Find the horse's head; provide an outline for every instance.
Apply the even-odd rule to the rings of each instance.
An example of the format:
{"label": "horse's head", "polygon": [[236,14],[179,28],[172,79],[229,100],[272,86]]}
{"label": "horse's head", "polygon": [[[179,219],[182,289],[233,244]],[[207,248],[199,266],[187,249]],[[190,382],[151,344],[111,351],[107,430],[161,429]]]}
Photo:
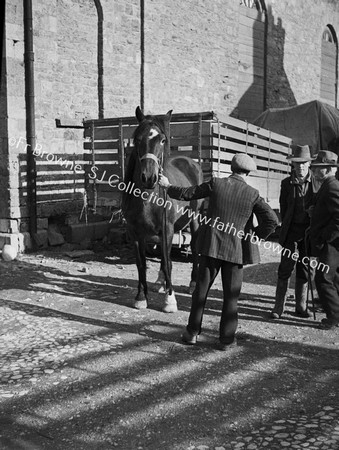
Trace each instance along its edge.
{"label": "horse's head", "polygon": [[136,109],[136,114],[139,124],[134,134],[134,143],[140,164],[140,179],[143,186],[147,189],[152,189],[158,181],[159,172],[162,168],[166,142],[168,138],[166,133],[166,129],[171,117],[172,111],[167,111],[169,112],[163,117],[147,115],[146,117],[138,106]]}

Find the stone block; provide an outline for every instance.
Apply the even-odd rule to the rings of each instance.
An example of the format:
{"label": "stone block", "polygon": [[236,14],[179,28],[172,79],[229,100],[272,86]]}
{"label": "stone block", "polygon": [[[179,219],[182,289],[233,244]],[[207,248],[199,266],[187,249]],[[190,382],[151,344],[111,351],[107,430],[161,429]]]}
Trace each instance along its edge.
{"label": "stone block", "polygon": [[47,248],[48,246],[48,234],[47,230],[41,230],[36,233],[35,232],[34,239],[36,244],[38,248]]}
{"label": "stone block", "polygon": [[37,229],[40,230],[44,230],[48,229],[48,218],[37,218]]}
{"label": "stone block", "polygon": [[109,231],[110,225],[108,222],[98,222],[94,224],[94,239],[97,240],[103,239],[107,235]]}
{"label": "stone block", "polygon": [[54,246],[61,245],[65,242],[64,238],[61,233],[56,232],[55,230],[49,229],[48,232],[48,241],[50,246]]}
{"label": "stone block", "polygon": [[18,220],[12,219],[0,219],[0,232],[5,233],[18,233],[19,231],[19,224]]}
{"label": "stone block", "polygon": [[67,232],[66,238],[67,242],[76,243],[80,243],[88,239],[92,240],[94,237],[94,229],[95,225],[94,223],[91,223],[87,224],[73,224],[69,225]]}
{"label": "stone block", "polygon": [[69,224],[66,239],[68,242],[75,243],[79,244],[85,241],[101,240],[108,235],[109,230],[112,226],[107,222],[92,222],[94,223],[82,224],[84,223],[78,224]]}
{"label": "stone block", "polygon": [[20,253],[24,251],[28,243],[27,238],[21,233],[0,233],[0,248],[2,249],[5,244],[7,244],[11,245],[15,248],[18,253]]}

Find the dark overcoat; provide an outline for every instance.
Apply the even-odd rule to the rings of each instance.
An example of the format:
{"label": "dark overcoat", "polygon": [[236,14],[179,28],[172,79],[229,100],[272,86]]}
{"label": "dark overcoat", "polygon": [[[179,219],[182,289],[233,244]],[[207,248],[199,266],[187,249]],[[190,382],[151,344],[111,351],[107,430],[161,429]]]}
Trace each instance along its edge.
{"label": "dark overcoat", "polygon": [[312,256],[318,256],[320,250],[325,243],[330,243],[339,250],[339,181],[332,175],[324,180],[316,196],[315,204],[311,218],[310,233],[310,240]]}
{"label": "dark overcoat", "polygon": [[[281,222],[282,220],[279,236],[279,241],[280,245],[284,246],[289,233],[289,230],[293,220],[295,210],[297,193],[297,186],[292,175],[282,180],[279,199],[280,206]],[[307,180],[308,188],[305,196],[303,199],[304,204],[302,208],[306,211],[313,204],[314,196],[314,189],[310,174],[309,175]],[[305,224],[305,229],[309,226],[310,222],[310,218],[307,218]]]}
{"label": "dark overcoat", "polygon": [[[267,203],[261,198],[258,191],[247,184],[241,175],[233,174],[227,178],[213,178],[208,182],[187,188],[183,188],[172,186],[168,187],[168,195],[179,200],[188,200],[209,197],[209,202],[205,220],[200,220],[200,225],[197,248],[198,253],[207,256],[242,265],[257,262],[257,260],[250,260],[251,253],[249,245],[244,244],[244,238],[248,232],[252,215],[256,215],[259,225],[253,229],[258,238],[266,239],[275,229],[278,223],[277,216]],[[250,236],[248,235],[246,244],[250,244]],[[258,256],[259,252],[254,252]],[[258,242],[258,239],[252,241]]]}

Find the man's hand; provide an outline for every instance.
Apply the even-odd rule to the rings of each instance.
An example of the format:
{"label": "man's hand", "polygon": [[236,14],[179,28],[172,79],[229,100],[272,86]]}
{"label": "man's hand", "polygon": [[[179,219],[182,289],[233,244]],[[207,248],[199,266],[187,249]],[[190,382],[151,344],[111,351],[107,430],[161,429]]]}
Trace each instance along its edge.
{"label": "man's hand", "polygon": [[162,174],[159,174],[159,184],[161,187],[168,188],[170,185],[168,178]]}
{"label": "man's hand", "polygon": [[310,206],[306,211],[309,217],[310,217],[311,219],[312,215],[314,209],[314,206]]}

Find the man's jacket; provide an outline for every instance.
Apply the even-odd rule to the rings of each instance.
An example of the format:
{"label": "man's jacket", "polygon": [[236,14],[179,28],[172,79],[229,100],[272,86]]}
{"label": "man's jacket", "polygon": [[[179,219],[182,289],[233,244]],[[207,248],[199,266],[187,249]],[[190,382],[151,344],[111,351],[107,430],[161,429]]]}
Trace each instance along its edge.
{"label": "man's jacket", "polygon": [[315,189],[310,172],[303,186],[299,185],[296,178],[293,174],[290,176],[282,180],[279,199],[281,219],[282,223],[279,235],[279,243],[284,246],[289,233],[289,230],[294,220],[296,209],[296,199],[299,191],[303,190],[302,201],[302,208],[305,213],[305,220],[304,224],[305,231],[309,226],[310,220],[306,212],[309,207],[312,206],[314,199],[314,191]]}
{"label": "man's jacket", "polygon": [[[252,240],[255,246],[260,238],[264,239],[275,230],[278,223],[276,214],[260,196],[258,191],[250,186],[246,182],[240,175],[233,174],[227,178],[213,178],[208,182],[187,188],[183,188],[172,186],[168,187],[168,195],[179,200],[188,200],[209,197],[209,202],[205,220],[199,220],[200,224],[197,253],[237,264],[247,264],[252,261],[244,260],[243,253],[244,238],[248,232],[251,217],[254,212],[260,225],[253,230],[258,237]],[[246,242],[250,243],[250,237],[248,233]]]}
{"label": "man's jacket", "polygon": [[315,204],[311,219],[310,234],[310,239],[312,254],[314,256],[318,256],[319,252],[325,243],[329,243],[334,246],[339,250],[339,181],[332,175],[324,180],[316,196]]}

